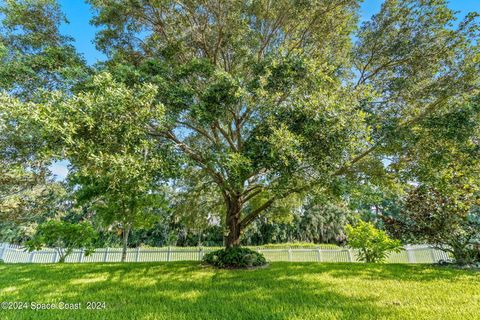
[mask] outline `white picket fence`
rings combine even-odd
[[[268,261],[313,262],[357,262],[357,251],[349,249],[324,249],[320,248],[290,249],[271,249],[257,248],[256,250],[264,255]],[[159,262],[182,261],[201,261],[205,253],[216,250],[208,247],[190,248],[168,247],[166,248],[144,248],[128,249],[126,259],[129,262]],[[59,257],[56,251],[52,249],[47,249],[29,252],[18,246],[13,246],[6,244],[0,244],[0,259],[7,263],[53,263],[58,262]],[[405,246],[405,250],[398,253],[391,254],[388,259],[388,263],[433,263],[443,260],[449,260],[448,255],[444,252],[426,245],[421,246]],[[71,255],[67,257],[66,262],[73,263],[102,262],[119,262],[121,259],[122,248],[105,248],[96,250],[93,254],[86,256],[83,250],[75,250]]]

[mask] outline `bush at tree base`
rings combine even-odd
[[[232,248],[223,249],[215,251],[209,253],[204,256],[203,261],[208,264],[220,268],[245,268],[258,266],[262,266],[267,264],[265,257],[261,254],[253,250],[247,248],[239,247],[234,247]]]

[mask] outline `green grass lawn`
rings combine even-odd
[[[204,267],[194,262],[173,262],[168,263],[18,265],[0,265],[0,301],[47,303],[81,303],[81,310],[0,310],[0,319],[177,319],[403,319],[480,319],[480,272],[439,268],[423,265],[370,265],[362,264],[272,263],[268,268],[255,270],[220,270]],[[87,302],[105,302],[106,310],[86,310]]]

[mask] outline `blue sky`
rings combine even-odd
[[[70,23],[62,26],[62,32],[74,38],[77,50],[82,54],[89,64],[93,64],[96,62],[105,58],[103,54],[97,51],[93,42],[95,37],[96,28],[88,23],[92,16],[92,12],[90,6],[82,0],[59,0],[61,6]],[[459,17],[463,17],[467,13],[473,11],[480,12],[480,0],[450,0],[449,7],[459,12]],[[361,16],[362,20],[367,20],[378,11],[383,1],[379,0],[365,0],[362,5],[361,12]],[[66,176],[68,172],[67,167],[68,163],[64,160],[51,165],[51,170],[59,180],[63,180]]]

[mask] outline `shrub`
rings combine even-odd
[[[455,192],[439,190],[430,186],[421,185],[409,193],[403,208],[396,216],[384,218],[386,228],[392,235],[408,243],[429,243],[452,255],[456,264],[461,265],[480,263],[480,209],[477,203],[477,195],[467,189],[461,188]]]
[[[392,252],[400,252],[402,249],[401,241],[392,239],[383,231],[378,229],[371,223],[361,221],[354,227],[348,224],[345,229],[347,237],[347,242],[350,247],[358,250],[358,260],[370,263],[380,263],[385,261],[388,255]]]
[[[54,248],[59,255],[59,262],[61,263],[65,262],[66,257],[70,255],[75,248],[85,248],[84,255],[86,256],[90,255],[94,250],[93,244],[97,234],[90,224],[85,222],[79,223],[71,223],[60,221],[51,220],[40,225],[32,239],[26,242],[26,247],[30,250],[28,251],[39,250],[45,246]]]
[[[239,247],[235,247],[231,248],[223,249],[211,252],[205,255],[203,259],[204,262],[219,268],[245,268],[265,265],[267,262],[263,255],[257,252],[247,248]]]
[[[286,243],[280,243],[266,244],[255,246],[246,246],[249,247],[254,248],[259,247],[257,248],[272,249],[279,249],[300,248],[298,249],[307,248],[311,248],[332,249],[337,249],[341,248],[339,246],[335,244],[321,243],[299,242],[290,242]]]

